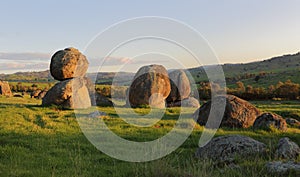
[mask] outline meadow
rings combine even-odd
[[[241,129],[224,129],[222,128],[217,131],[216,136],[232,134],[237,134],[249,136],[264,143],[268,146],[268,152],[262,156],[241,158],[237,159],[239,163],[239,168],[234,168],[214,165],[214,162],[195,158],[194,154],[197,148],[199,139],[203,130],[203,127],[196,125],[192,133],[186,141],[177,150],[162,158],[151,162],[135,163],[122,161],[112,158],[98,150],[86,139],[79,126],[73,111],[71,110],[62,110],[55,106],[49,107],[40,107],[41,100],[31,99],[27,96],[24,98],[13,98],[0,97],[0,176],[22,176],[26,177],[47,176],[95,176],[156,176],[160,177],[173,176],[185,176],[189,177],[198,176],[207,176],[211,177],[216,176],[245,176],[249,177],[270,176],[276,176],[266,171],[264,167],[265,163],[274,159],[273,155],[278,141],[282,137],[288,137],[300,145],[300,129],[294,127],[289,127],[288,131],[283,133],[278,131],[268,132],[263,130]],[[104,108],[96,108],[108,114],[102,118],[111,130],[123,138],[135,141],[148,141],[153,140],[164,135],[172,129],[178,117],[179,113],[186,113],[191,111],[178,108],[168,108],[165,113],[162,120],[150,127],[144,128],[135,127],[128,124],[118,117],[114,108],[110,107]],[[274,112],[283,116],[296,118],[300,120],[300,101],[257,101],[252,103],[263,111]],[[136,108],[135,111],[141,114],[147,113],[147,108]],[[187,117],[192,115],[185,114]],[[120,108],[126,110],[127,108]]]

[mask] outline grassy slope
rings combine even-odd
[[[242,64],[226,64],[222,65],[223,70],[226,78],[232,78],[242,76],[246,74],[253,74],[257,75],[261,72],[267,73],[267,75],[262,77],[257,83],[254,79],[255,75],[253,78],[245,79],[238,80],[243,82],[245,86],[250,85],[257,87],[267,87],[270,85],[276,85],[280,81],[284,82],[289,79],[296,83],[300,83],[300,53],[292,55],[286,55],[272,58],[267,60],[261,61]],[[206,81],[207,77],[205,72],[202,67],[188,69],[194,78],[196,82],[202,81]],[[227,82],[228,87],[235,87],[235,81],[231,82]]]
[[[109,176],[221,176],[270,176],[263,167],[266,161],[269,161],[272,157],[276,143],[280,137],[287,136],[293,140],[300,144],[300,129],[290,128],[287,133],[244,130],[219,129],[216,135],[235,134],[240,134],[250,136],[267,144],[270,151],[264,157],[247,157],[247,159],[240,159],[241,168],[233,170],[229,168],[225,168],[222,170],[212,166],[211,162],[204,162],[193,157],[203,127],[196,126],[192,134],[184,144],[174,152],[163,158],[155,161],[144,163],[132,163],[120,161],[112,158],[97,150],[82,134],[72,111],[62,111],[55,108],[46,108],[40,107],[40,100],[0,97],[0,176]],[[113,108],[100,108],[108,114],[105,118],[107,125],[117,134],[125,138],[138,141],[148,141],[164,135],[167,132],[171,130],[180,111],[178,108],[167,109],[164,119],[152,127],[142,129],[130,126],[117,117]],[[299,102],[289,102],[279,105],[278,102],[255,102],[260,109],[284,114],[291,111],[295,117],[300,116],[300,106]],[[144,108],[135,110],[140,113],[148,112]]]

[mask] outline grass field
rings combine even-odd
[[[239,134],[249,136],[257,140],[264,142],[268,147],[268,153],[260,157],[250,157],[238,159],[240,166],[239,168],[219,167],[213,165],[213,162],[205,161],[195,158],[194,156],[203,127],[197,125],[190,136],[183,145],[174,152],[163,158],[151,162],[137,163],[126,162],[114,159],[97,150],[86,138],[81,131],[72,110],[60,110],[55,107],[48,107],[46,108],[39,106],[42,101],[28,98],[10,98],[0,97],[0,176],[22,176],[26,177],[47,176],[85,176],[89,177],[93,176],[159,176],[163,177],[168,176],[231,176],[251,176],[255,177],[262,176],[275,176],[268,173],[264,168],[265,163],[272,160],[274,151],[279,138],[287,136],[300,145],[300,130],[295,128],[289,128],[286,133],[274,132],[268,132],[261,130],[254,131],[251,129],[218,129],[216,136],[231,134]],[[138,141],[150,141],[162,136],[172,129],[181,110],[178,108],[173,108],[167,109],[163,119],[151,127],[145,128],[140,128],[128,125],[116,115],[114,108],[97,108],[108,114],[103,118],[110,129],[120,136],[127,139]],[[265,102],[259,101],[254,103],[260,109],[264,111],[271,111],[286,116],[293,117],[299,119],[300,115],[300,102]],[[149,110],[140,108],[134,111],[143,114]],[[126,111],[127,108],[121,108]]]

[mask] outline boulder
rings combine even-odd
[[[221,127],[240,128],[247,128],[253,125],[253,124],[255,120],[261,113],[257,108],[248,102],[235,96],[231,95],[221,95],[215,97],[215,102],[214,104],[221,107],[224,102],[225,101],[221,101],[225,98],[226,99],[226,103],[224,115],[221,122]],[[197,122],[201,125],[205,125],[208,119],[210,112],[212,101],[208,101],[208,102],[204,104],[195,112],[193,116]]]
[[[208,159],[216,162],[217,163],[230,163],[234,162],[234,161],[237,156],[244,157],[255,154],[264,153],[266,150],[266,145],[249,137],[238,135],[225,135],[227,136],[223,136],[214,138],[208,143],[204,146],[203,147],[199,147],[196,153],[196,157],[203,159]]]
[[[9,85],[8,82],[4,81],[1,81],[0,79],[0,95],[8,96],[12,96],[13,94],[12,93]]]
[[[187,97],[189,98],[186,98],[180,101],[168,103],[167,106],[170,107],[189,107],[198,108],[200,107],[200,103],[199,102],[196,98],[192,97]]]
[[[130,105],[133,107],[137,107],[141,106],[148,105],[155,108],[164,108],[165,106],[165,100],[168,96],[170,92],[171,87],[170,84],[170,79],[169,81],[167,70],[161,65],[148,65],[150,66],[145,66],[139,69],[135,76],[133,81],[129,89],[128,97]]]
[[[51,75],[57,80],[61,81],[77,77],[81,77],[85,75],[89,65],[88,61],[84,55],[80,53],[78,49],[72,48],[67,48],[59,51],[54,54],[51,59],[50,68]]]
[[[274,162],[268,162],[266,165],[266,169],[271,173],[273,173],[281,175],[288,175],[290,173],[294,173],[296,175],[300,175],[300,163],[298,162],[289,161],[287,162],[276,161]]]
[[[294,142],[292,141],[287,137],[283,138],[282,137],[279,141],[277,149],[275,153],[276,158],[286,159],[290,160],[297,159],[300,154],[300,149],[298,145]]]
[[[85,82],[83,78],[76,78],[68,80],[67,80],[60,82],[56,84],[47,92],[45,96],[42,100],[42,105],[44,106],[48,106],[54,104],[66,109],[76,109],[87,108],[91,106],[91,101],[90,99],[88,90],[86,86],[85,87]]]
[[[179,101],[185,99],[189,97],[191,91],[189,78],[187,77],[186,73],[182,70],[176,70],[169,73],[169,77],[171,85],[171,90],[169,95],[167,98],[167,102],[174,102]]]
[[[258,116],[253,125],[253,128],[258,129],[272,130],[274,128],[282,131],[286,131],[287,129],[287,125],[285,120],[280,116],[276,114],[272,113],[263,113],[262,115]]]

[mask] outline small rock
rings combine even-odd
[[[4,81],[1,81],[0,79],[0,95],[8,96],[12,96],[13,94],[12,93],[9,85],[8,82]]]
[[[30,95],[31,98],[38,98],[38,96],[41,91],[42,90],[39,89],[32,91]]]
[[[45,90],[41,91],[38,95],[37,98],[40,99],[44,98],[47,92],[47,90]]]
[[[287,162],[276,161],[274,162],[268,162],[266,165],[267,170],[272,173],[277,173],[282,175],[287,174],[287,173],[292,171],[295,172],[300,175],[300,163],[295,162],[291,161]]]
[[[88,117],[93,118],[98,118],[102,116],[106,116],[107,114],[105,112],[95,111],[93,112],[91,112],[88,116]]]
[[[278,158],[293,160],[291,159],[297,159],[300,153],[300,149],[298,145],[294,142],[289,139],[290,138],[284,137],[286,138],[281,138],[279,141],[277,149],[275,153],[275,157]]]
[[[253,128],[257,129],[261,129],[272,130],[272,128],[275,128],[282,131],[286,131],[287,129],[287,125],[285,120],[280,116],[276,114],[272,113],[263,113],[262,115],[258,116],[253,125]]]
[[[292,126],[295,126],[300,127],[300,121],[296,120],[298,119],[289,118],[284,119],[286,120],[286,123]]]
[[[235,157],[238,156],[244,157],[252,154],[256,154],[265,152],[266,148],[266,145],[249,137],[238,135],[226,135],[228,136],[223,136],[214,138],[208,143],[204,146],[203,147],[199,147],[196,153],[196,157],[203,159],[210,159],[218,163],[227,163],[229,164],[233,162]]]

